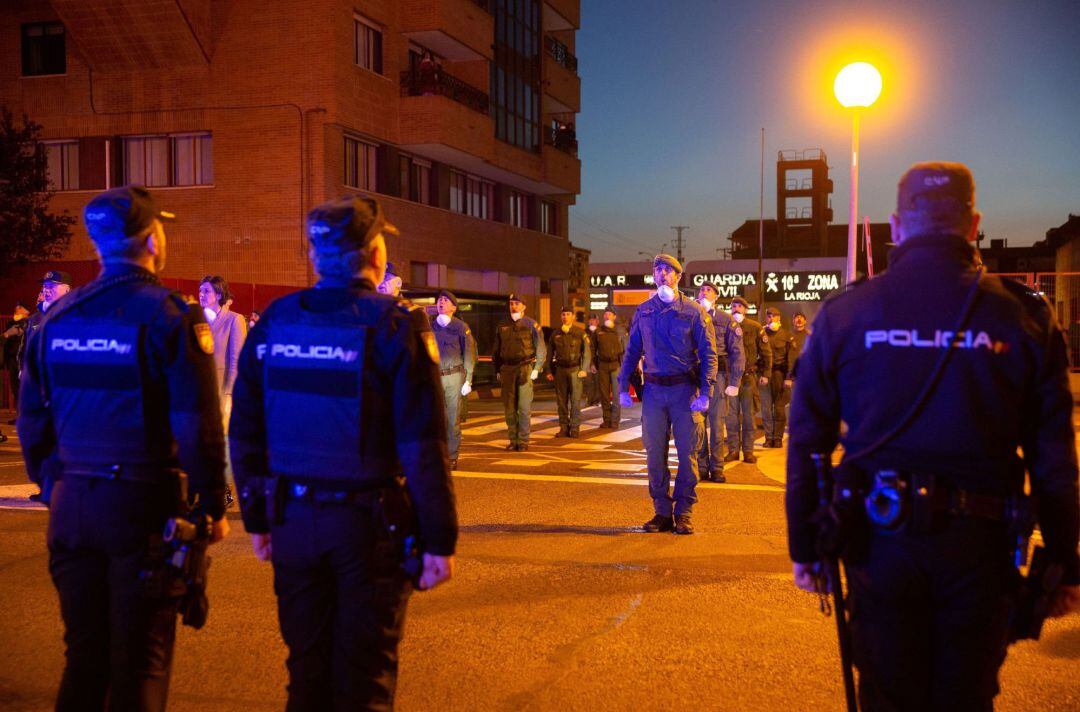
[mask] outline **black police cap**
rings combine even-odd
[[[83,212],[84,222],[91,239],[96,243],[105,243],[124,240],[142,233],[151,226],[153,220],[170,221],[175,219],[175,214],[160,209],[150,192],[141,185],[128,185],[102,192],[93,198],[85,207]]]

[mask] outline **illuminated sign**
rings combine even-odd
[[[720,299],[729,299],[735,296],[745,296],[745,288],[757,285],[757,277],[755,273],[713,273],[709,274],[696,274],[691,277],[691,282],[696,289],[708,282],[715,285],[718,290]]]
[[[820,301],[841,286],[841,271],[835,271],[801,272],[767,272],[764,277],[766,300],[790,302],[813,302]]]
[[[654,279],[652,274],[602,274],[602,275],[590,275],[590,287],[595,289],[608,287],[638,289],[655,285]]]

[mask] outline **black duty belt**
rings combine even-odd
[[[179,468],[162,465],[134,464],[103,464],[99,465],[71,464],[64,463],[63,468],[63,477],[70,476],[95,479],[103,479],[117,481],[129,481],[162,484],[166,482],[166,477],[175,475],[180,472]]]
[[[580,362],[562,363],[556,360],[555,364],[558,368],[571,369],[580,369]]]
[[[662,375],[645,373],[643,381],[647,384],[663,386],[670,386],[686,384],[697,384],[697,379],[692,373],[688,373],[669,375]]]
[[[440,376],[447,376],[452,375],[457,373],[461,373],[465,372],[464,365],[460,365],[445,369],[440,369]]]
[[[333,504],[361,504],[370,503],[376,500],[381,492],[398,486],[395,482],[381,481],[347,487],[337,487],[320,484],[316,485],[292,480],[286,480],[284,490],[286,498],[291,500]]]
[[[617,357],[612,359],[602,358],[599,359],[599,363],[606,364],[619,364],[622,360]]]

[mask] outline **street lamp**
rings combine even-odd
[[[882,89],[882,78],[880,72],[871,64],[864,62],[857,62],[845,66],[837,75],[834,82],[834,94],[842,106],[852,109],[853,122],[852,141],[850,205],[849,220],[847,265],[847,279],[849,283],[854,281],[856,272],[858,208],[858,175],[859,123],[860,109],[870,107],[878,98]]]

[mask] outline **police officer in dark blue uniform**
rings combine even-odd
[[[860,697],[865,710],[991,710],[998,689],[997,672],[1004,659],[1014,578],[1007,499],[1023,492],[1025,468],[1038,501],[1039,523],[1049,556],[1063,566],[1065,584],[1051,606],[1051,614],[1063,614],[1080,604],[1077,464],[1065,340],[1048,303],[1016,281],[979,273],[972,244],[979,225],[971,173],[960,163],[916,163],[900,180],[897,211],[891,218],[896,247],[884,274],[829,299],[815,319],[813,333],[799,359],[792,406],[787,478],[789,546],[797,586],[815,591],[817,476],[812,454],[828,454],[841,441],[845,456],[836,475],[836,489],[851,505],[852,527],[869,531],[849,541],[845,562],[849,584],[854,661],[860,672]]]
[[[494,370],[498,374],[501,385],[505,419],[508,427],[508,450],[528,451],[531,423],[531,405],[533,398],[533,382],[538,377],[540,365],[545,362],[546,348],[539,326],[534,320],[525,315],[525,303],[516,293],[508,295],[509,319],[497,324],[492,359]]]
[[[707,410],[717,371],[717,358],[710,318],[701,306],[676,289],[683,270],[680,262],[670,255],[660,254],[655,257],[653,272],[657,293],[636,309],[620,374],[621,406],[630,407],[629,381],[640,360],[644,355],[644,393],[642,401],[642,434],[647,456],[650,494],[656,515],[643,526],[646,532],[674,531],[679,534],[693,534],[692,509],[695,502],[698,477],[697,455],[702,443],[703,431],[702,412]],[[673,493],[669,493],[668,440],[673,431],[679,462]]]
[[[224,446],[210,331],[200,309],[190,309],[180,296],[160,284],[156,275],[164,265],[167,243],[161,220],[173,217],[159,210],[145,188],[130,186],[106,191],[87,203],[84,222],[104,265],[100,278],[55,303],[27,347],[18,428],[29,477],[40,485],[50,510],[48,538],[50,572],[58,592],[64,621],[67,662],[58,694],[57,709],[164,710],[180,599],[139,579],[149,564],[163,564],[162,532],[167,519],[179,514],[180,468],[186,473],[189,491],[214,521],[211,542],[228,534],[224,497]]]
[[[436,300],[437,315],[432,325],[439,351],[441,384],[447,416],[449,453],[451,468],[456,470],[461,441],[460,408],[463,400],[472,390],[473,375],[477,359],[476,344],[471,331],[464,321],[454,316],[458,307],[457,297],[449,290],[441,290]]]
[[[265,310],[242,349],[230,429],[230,448],[245,523],[258,558],[273,561],[280,627],[289,651],[289,710],[391,709],[397,676],[397,651],[411,585],[402,565],[416,564],[420,589],[430,588],[451,577],[458,526],[446,444],[445,410],[440,389],[438,348],[424,310],[375,291],[386,266],[385,236],[397,234],[373,199],[350,197],[316,207],[308,215],[307,228],[318,285],[276,300]]]
[[[724,483],[726,479],[723,473],[724,426],[727,414],[727,399],[738,396],[740,383],[745,366],[741,330],[730,314],[715,306],[720,291],[715,285],[706,282],[699,287],[698,300],[710,318],[718,354],[718,368],[717,381],[710,396],[710,405],[705,417],[705,434],[698,455],[698,465],[702,480]]]

